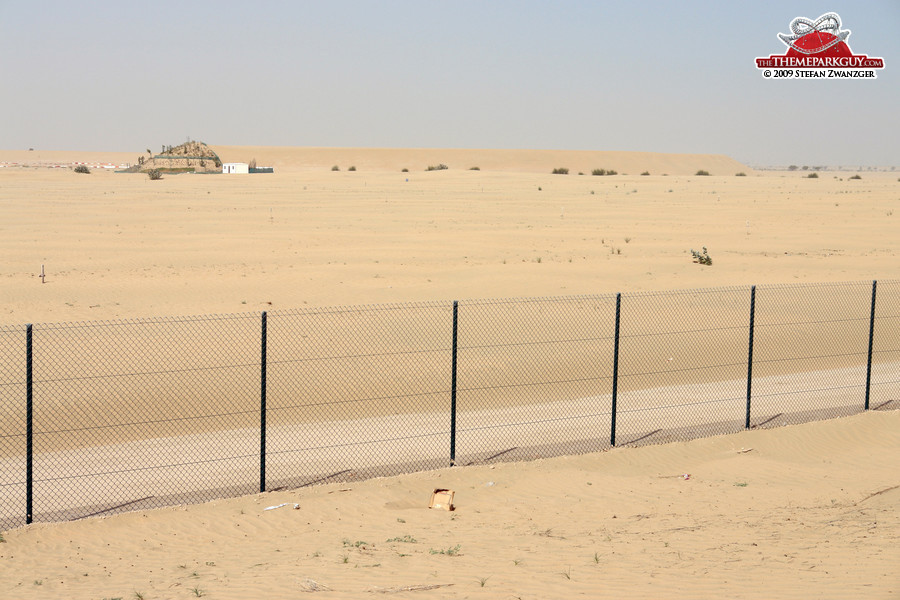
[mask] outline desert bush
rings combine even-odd
[[[406,173],[410,172],[408,168],[403,168],[402,170],[401,168],[401,172]]]
[[[807,178],[818,178],[818,174],[814,172],[807,175]]]
[[[441,164],[435,165],[429,165],[426,169],[426,171],[445,170],[449,168],[448,166],[442,163]]]
[[[847,179],[855,180],[859,180],[863,178],[858,174],[856,174],[852,176]]]
[[[85,165],[77,165],[74,169],[74,173],[90,174],[90,169]]]
[[[356,167],[354,166],[350,166],[348,169],[348,171],[352,171],[354,172],[356,171]]]
[[[478,171],[480,171],[480,167],[476,166],[473,166],[472,168],[471,166],[469,170]]]
[[[595,176],[602,176],[606,175],[606,170],[604,169],[593,169],[592,171],[592,175]]]
[[[744,177],[746,176],[746,173],[742,172],[737,172],[735,176],[739,176]]]
[[[698,170],[695,175],[700,176],[709,176],[710,174],[708,171],[704,170],[700,169],[702,170]]]
[[[569,169],[567,168],[555,168],[552,170],[552,174],[567,174],[569,173]]]
[[[641,173],[641,176],[648,176],[650,175],[649,171],[645,171]]]
[[[707,249],[704,245],[701,252],[696,251],[692,249],[691,252],[693,259],[693,261],[702,265],[712,266],[712,260],[708,253]]]
[[[151,169],[147,171],[147,174],[150,180],[158,180],[162,179],[162,173],[160,169]]]
[[[331,171],[340,171],[340,169],[338,165],[333,165],[331,169]]]

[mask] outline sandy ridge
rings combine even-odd
[[[528,462],[453,468],[362,482],[334,484],[60,524],[41,524],[6,532],[0,548],[0,586],[23,599],[60,595],[74,599],[141,594],[145,598],[191,597],[198,592],[217,598],[244,598],[251,594],[284,599],[305,591],[326,590],[329,597],[353,598],[379,591],[419,590],[416,597],[453,598],[616,596],[770,598],[775,587],[782,598],[829,597],[891,597],[896,594],[899,482],[895,467],[900,454],[900,411],[866,413],[842,419],[671,444]],[[425,507],[434,486],[456,490],[456,512],[430,511]]]

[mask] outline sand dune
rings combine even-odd
[[[0,587],[9,598],[189,597],[232,598],[294,598],[301,592],[318,591],[331,598],[357,598],[379,592],[428,598],[535,598],[592,597],[889,598],[897,594],[900,485],[896,468],[900,453],[900,411],[868,413],[831,421],[582,456],[431,471],[349,484],[335,484],[59,524],[41,524],[6,532],[0,548]],[[455,490],[455,512],[427,509],[431,491],[438,486]]]
[[[581,172],[589,174],[595,169],[615,170],[621,174],[637,175],[646,171],[656,175],[692,175],[701,169],[720,175],[733,175],[738,172],[752,173],[751,169],[724,155],[696,154],[674,154],[643,152],[537,150],[432,149],[300,148],[212,146],[223,161],[248,162],[255,158],[258,164],[273,166],[280,172],[294,172],[328,170],[335,166],[345,171],[352,166],[361,171],[400,171],[405,168],[412,172],[422,171],[431,166],[445,165],[452,170],[466,170],[475,167],[487,171],[534,173],[546,174],[557,168],[567,168],[572,175]]]
[[[443,164],[454,170],[466,170],[475,167],[486,171],[549,173],[556,168],[568,168],[573,175],[580,171],[590,174],[593,169],[615,170],[619,173],[635,175],[648,171],[654,175],[692,175],[702,168],[716,175],[733,175],[738,172],[752,173],[751,169],[724,155],[700,154],[675,154],[644,152],[538,150],[452,149],[360,148],[235,146],[210,146],[224,162],[248,162],[255,159],[259,166],[274,166],[279,173],[331,170],[334,165],[345,171],[353,166],[360,170],[398,172],[405,168],[412,172],[424,171],[427,167]],[[26,151],[0,150],[0,164],[7,163],[40,165],[53,163],[60,164],[81,162],[94,163],[136,164],[139,156],[147,152],[139,150],[133,153],[111,152],[49,151],[44,150]]]

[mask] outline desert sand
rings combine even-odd
[[[554,296],[777,283],[853,281],[892,278],[896,273],[898,243],[898,183],[896,174],[863,172],[860,180],[849,180],[849,173],[824,172],[809,180],[803,172],[755,172],[726,157],[702,155],[648,155],[624,153],[326,149],[316,163],[314,150],[213,147],[224,161],[257,159],[258,165],[275,165],[275,174],[244,176],[199,175],[167,176],[161,181],[99,169],[83,176],[66,169],[0,167],[0,244],[3,252],[1,324],[11,324],[256,311],[299,307],[478,298]],[[0,162],[22,162],[32,155],[77,161],[79,153],[42,153],[0,152]],[[692,262],[690,251],[706,247],[715,264],[709,268]],[[616,169],[620,176],[590,176],[592,168]],[[111,154],[92,157],[113,162],[131,155]],[[425,172],[427,166],[443,162],[449,170]],[[568,175],[549,174],[558,166],[571,169]],[[710,177],[690,175],[703,167]],[[38,277],[44,264],[45,284]]]
[[[759,430],[680,443],[526,462],[461,467],[347,484],[333,484],[57,524],[38,524],[5,532],[0,549],[0,586],[6,598],[294,598],[315,591],[328,598],[393,597],[440,598],[773,598],[893,598],[898,594],[898,508],[900,489],[896,467],[900,452],[900,411],[886,411],[769,430]],[[434,488],[454,490],[454,512],[427,508]]]
[[[97,167],[87,176],[49,164],[134,162],[139,154],[0,151],[0,325],[260,311],[304,307],[461,299],[573,295],[777,283],[896,279],[898,176],[888,173],[821,172],[812,180],[805,172],[755,171],[723,156],[633,153],[461,150],[394,150],[214,147],[223,161],[250,161],[276,168],[273,175],[170,175],[159,181]],[[0,594],[13,598],[293,597],[303,590],[350,598],[381,592],[430,598],[637,597],[893,597],[898,594],[898,412],[887,411],[798,426],[575,457],[449,469],[56,524],[37,524],[5,532],[0,554]],[[427,510],[429,495],[436,486],[456,489],[456,512]],[[713,266],[694,264],[690,250],[706,246]],[[593,168],[616,169],[617,176],[591,176]],[[448,170],[424,170],[442,162]]]

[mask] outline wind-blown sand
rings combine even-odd
[[[301,307],[452,299],[587,294],[776,283],[854,281],[897,278],[899,184],[895,174],[863,172],[857,181],[848,173],[756,172],[722,156],[530,151],[325,149],[213,147],[224,161],[249,161],[277,169],[273,175],[179,175],[152,182],[145,176],[98,170],[84,176],[46,163],[135,161],[139,153],[0,152],[0,162],[43,165],[0,167],[0,325],[255,311]],[[893,410],[786,428],[569,458],[461,468],[58,524],[38,524],[6,532],[0,547],[0,596],[14,598],[72,597],[219,598],[290,597],[318,586],[329,597],[357,597],[373,591],[434,598],[649,597],[895,597],[898,593],[898,413]],[[450,514],[425,509],[433,487],[456,489],[458,510]],[[714,261],[709,268],[692,262],[690,250],[706,246]],[[617,177],[591,177],[592,168],[617,169]],[[557,166],[571,169],[569,175],[549,174]],[[450,170],[425,172],[441,162]]]
[[[350,484],[328,485],[59,524],[39,524],[6,532],[0,548],[0,587],[8,598],[189,598],[296,598],[303,591],[321,590],[324,598],[357,598],[376,593],[427,598],[566,598],[570,597],[739,598],[891,598],[898,589],[900,412],[871,412],[842,419],[650,447],[618,449],[604,453],[518,463],[461,467]],[[427,509],[432,489],[439,487],[455,490],[455,512]]]

